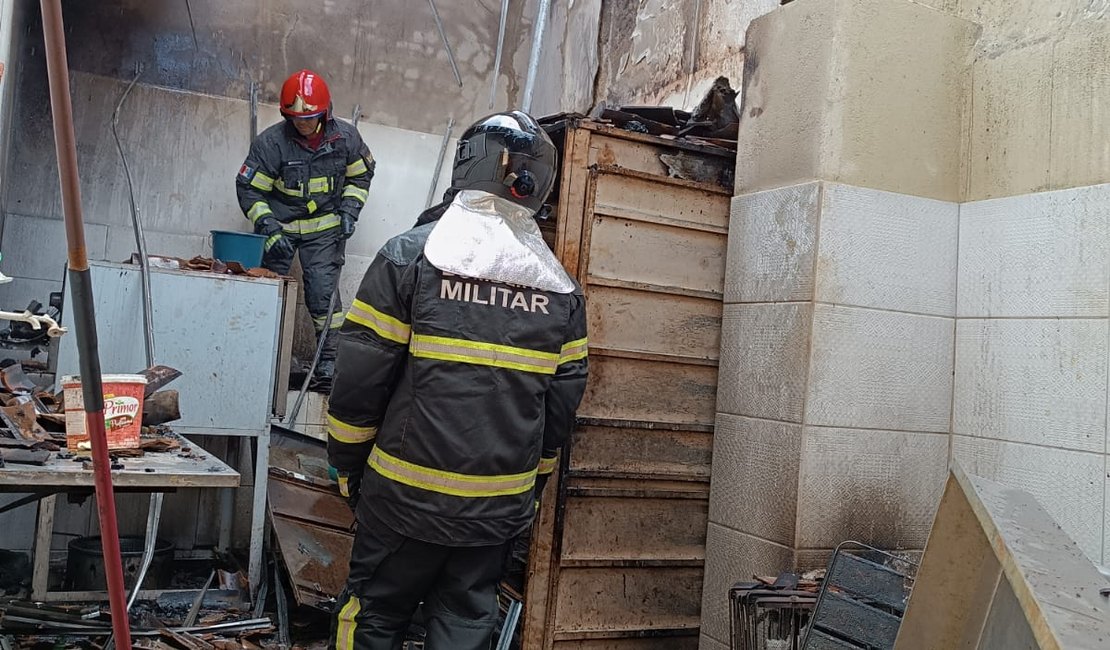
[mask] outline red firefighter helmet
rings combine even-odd
[[[326,83],[320,75],[308,69],[302,69],[289,77],[283,84],[280,96],[280,113],[289,118],[309,118],[322,116],[328,112],[331,103],[330,92]]]

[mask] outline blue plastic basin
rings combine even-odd
[[[238,262],[247,269],[259,267],[262,261],[266,236],[232,231],[212,230],[212,253],[214,258],[224,262]]]

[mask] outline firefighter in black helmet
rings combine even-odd
[[[386,243],[369,268],[343,326],[329,413],[328,459],[339,472],[341,490],[354,501],[358,523],[347,587],[337,603],[331,648],[367,650],[398,650],[415,609],[424,602],[427,650],[487,650],[497,617],[496,586],[500,579],[509,541],[530,526],[542,488],[572,427],[587,378],[586,318],[582,292],[545,245],[534,218],[554,187],[556,148],[535,120],[522,112],[490,115],[469,128],[459,140],[449,200],[423,213],[414,228]]]

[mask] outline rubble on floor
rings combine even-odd
[[[186,620],[193,612],[191,607],[184,610],[179,606],[137,602],[130,613],[134,648],[182,648],[186,650],[202,650],[230,648],[273,647],[267,638],[276,630],[269,616],[253,616],[252,612],[219,606],[199,609],[192,622]],[[110,608],[96,605],[72,605],[50,606],[39,603],[14,600],[0,605],[0,631],[13,637],[14,647],[23,648],[47,647],[100,648],[112,631]]]

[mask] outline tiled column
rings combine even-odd
[[[727,587],[736,581],[789,569],[824,565],[832,548],[849,538],[886,548],[923,549],[946,472],[952,392],[958,204],[832,183],[814,182],[736,197],[733,204],[726,295],[703,612],[704,648],[727,641]]]
[[[729,246],[703,609],[702,648],[717,650],[728,641],[727,588],[736,580],[824,563],[831,548],[849,537],[887,547],[922,548],[945,474],[951,409],[958,209],[964,105],[975,25],[907,0],[798,0],[752,22],[747,33],[736,180]]]
[[[844,540],[853,539],[885,548],[923,549],[946,472],[952,388],[958,205],[947,202],[829,183],[822,185],[815,270],[814,315],[806,392],[798,498],[797,540],[799,566],[824,565],[829,551]]]

